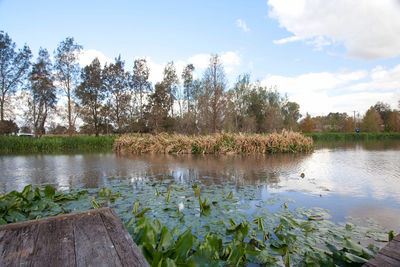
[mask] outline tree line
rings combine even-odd
[[[113,63],[102,65],[97,57],[90,64],[82,68],[78,63],[83,48],[70,36],[59,43],[51,61],[48,49],[40,48],[35,62],[32,62],[32,52],[26,44],[19,50],[7,33],[0,31],[0,134],[7,134],[18,131],[20,126],[23,132],[32,132],[37,136],[47,133],[72,135],[76,133],[93,134],[119,134],[137,132],[174,132],[192,134],[200,134],[220,132],[233,132],[256,133],[280,131],[284,129],[307,132],[320,131],[353,131],[357,127],[367,131],[399,131],[399,112],[380,102],[369,110],[361,121],[354,122],[353,118],[345,113],[332,113],[312,118],[309,114],[300,122],[299,105],[279,93],[276,88],[263,86],[260,82],[252,82],[249,74],[240,74],[232,88],[228,88],[227,82],[221,59],[218,55],[211,55],[208,67],[199,79],[194,76],[195,68],[193,64],[186,65],[182,73],[178,73],[173,61],[167,63],[164,68],[162,80],[152,85],[149,79],[151,71],[145,58],[135,59],[132,70],[125,69],[125,63],[119,55]],[[27,110],[24,115],[25,122],[18,127],[6,111],[11,108],[11,97],[19,90],[25,92]],[[56,105],[62,95],[66,100],[65,106]],[[60,119],[54,119],[55,114]]]
[[[311,117],[308,113],[306,116],[300,123],[300,128],[302,132],[312,133],[313,132],[354,132],[356,128],[363,132],[400,132],[400,110],[392,109],[389,104],[379,101],[374,105],[369,108],[362,117],[354,112],[353,116],[350,116],[346,113],[330,113],[326,116],[319,116]],[[400,100],[399,102],[399,109],[400,107]]]
[[[185,66],[182,73],[178,73],[173,61],[167,63],[164,69],[162,81],[152,84],[149,80],[150,70],[145,58],[135,60],[131,71],[126,70],[125,63],[119,55],[113,63],[102,65],[97,57],[88,65],[82,68],[78,64],[79,56],[83,49],[71,36],[59,43],[51,61],[48,49],[40,48],[36,61],[31,63],[32,53],[27,45],[18,50],[7,33],[0,32],[0,75],[1,92],[0,99],[1,121],[3,132],[11,132],[19,127],[11,120],[6,120],[5,110],[10,101],[10,96],[20,88],[28,92],[28,110],[25,115],[26,123],[21,127],[25,131],[32,130],[35,135],[39,136],[47,132],[73,135],[77,132],[97,135],[102,134],[140,132],[176,132],[193,134],[202,133],[213,133],[222,131],[233,132],[266,132],[279,131],[285,128],[297,130],[297,122],[300,116],[298,103],[288,101],[287,96],[281,96],[276,89],[263,86],[258,82],[251,82],[249,74],[240,75],[232,88],[228,89],[224,69],[219,55],[211,55],[208,67],[200,78],[194,79],[195,68],[192,63]],[[52,123],[48,128],[49,117],[56,113],[67,122],[64,126]],[[66,97],[66,107],[56,110],[60,94]],[[77,118],[82,119],[83,123],[77,130]]]

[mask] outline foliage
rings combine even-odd
[[[98,137],[82,136],[67,137],[59,136],[47,136],[40,138],[30,138],[14,136],[0,136],[0,154],[15,153],[38,153],[61,152],[86,151],[102,151],[106,150],[110,151],[117,136],[102,136]]]
[[[17,125],[14,121],[10,120],[5,120],[1,121],[0,119],[0,135],[4,135],[17,134],[19,131],[19,129]]]
[[[307,113],[306,117],[300,122],[300,127],[302,132],[305,133],[313,133],[315,130],[315,124],[310,115]]]
[[[16,44],[12,40],[7,33],[0,31],[0,99],[0,121],[4,121],[5,117],[4,110],[8,99],[8,95],[16,91],[18,86],[23,83],[26,74],[28,73],[30,65],[30,60],[32,56],[30,48],[26,45],[18,51],[16,51]]]
[[[95,135],[98,136],[100,131],[99,126],[100,126],[101,116],[100,111],[103,105],[102,102],[106,95],[105,87],[102,84],[102,71],[101,67],[100,62],[96,57],[92,62],[92,63],[84,68],[81,73],[81,84],[76,88],[75,93],[77,97],[80,101],[83,106],[82,112],[84,121],[93,128]]]
[[[33,65],[32,70],[29,75],[30,86],[31,94],[31,98],[29,102],[29,112],[32,118],[32,124],[34,129],[34,133],[36,137],[45,133],[45,124],[48,117],[50,111],[55,109],[56,101],[57,103],[56,92],[56,88],[54,84],[54,79],[52,73],[52,64],[50,60],[49,55],[46,49],[39,49],[39,56],[37,60],[37,63]]]
[[[371,107],[366,113],[363,119],[361,126],[361,130],[367,132],[381,132],[383,129],[383,123],[382,119],[380,115],[374,107]]]
[[[298,133],[284,131],[280,134],[261,135],[257,134],[252,135],[234,134],[219,134],[200,136],[193,136],[173,134],[173,135],[164,134],[152,135],[137,135],[123,136],[116,140],[114,144],[114,150],[118,152],[139,153],[147,153],[151,152],[160,153],[182,153],[205,154],[216,153],[214,154],[227,153],[263,153],[286,152],[305,152],[313,150],[313,142],[311,138],[305,137]]]
[[[192,266],[243,266],[249,263],[264,265],[277,266],[281,263],[287,266],[335,266],[360,265],[373,257],[379,248],[371,244],[366,246],[354,240],[378,240],[386,242],[394,236],[393,232],[385,232],[372,224],[367,227],[358,226],[350,222],[343,224],[336,224],[330,221],[327,211],[317,208],[309,209],[301,208],[291,209],[286,205],[281,209],[270,212],[268,205],[275,205],[276,201],[262,201],[254,193],[254,187],[246,186],[233,194],[231,190],[227,198],[226,192],[237,187],[226,183],[211,186],[193,185],[194,191],[188,184],[173,184],[167,177],[160,181],[114,181],[110,186],[119,193],[113,193],[110,188],[90,189],[83,191],[61,192],[47,185],[43,190],[28,185],[22,192],[14,191],[0,197],[0,211],[2,224],[70,212],[86,210],[91,207],[112,206],[122,219],[151,266],[175,266],[179,265]],[[262,205],[247,214],[250,198]],[[159,195],[154,193],[154,187],[158,188]],[[180,208],[180,203],[185,203],[184,208]],[[206,204],[208,212],[203,212]],[[159,196],[168,195],[169,199]],[[210,202],[201,199],[201,195]],[[146,203],[146,208],[140,203]]]
[[[75,191],[67,192],[57,191],[52,187],[48,185],[43,189],[37,187],[34,189],[31,185],[27,185],[21,192],[13,191],[5,195],[0,195],[0,225],[3,224],[19,222],[29,220],[43,218],[41,217],[53,216],[68,213],[70,211],[65,209],[62,203],[69,201],[74,201],[83,198],[87,191]]]
[[[370,140],[400,140],[400,133],[389,132],[375,133],[370,133],[362,132],[358,133],[352,132],[354,133],[308,133],[304,134],[305,136],[310,137],[316,142],[319,141],[349,141]]]

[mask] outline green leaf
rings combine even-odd
[[[164,252],[169,250],[173,248],[175,243],[174,238],[173,236],[165,226],[163,226],[161,232],[161,236],[157,249],[158,251],[162,251]]]
[[[191,249],[194,245],[197,239],[196,237],[192,235],[191,231],[191,227],[180,236],[179,236],[175,246],[175,251],[177,258],[182,260],[186,259]]]
[[[55,194],[55,189],[51,186],[47,185],[44,190],[45,197],[51,199],[53,199]]]

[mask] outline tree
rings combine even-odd
[[[0,120],[3,121],[5,120],[4,110],[8,95],[14,93],[18,87],[23,81],[29,71],[30,64],[30,60],[32,56],[30,48],[26,45],[18,51],[16,51],[16,45],[11,39],[7,33],[0,31],[0,90],[1,88],[0,97]]]
[[[301,127],[301,131],[304,133],[310,133],[314,132],[315,127],[315,123],[314,122],[310,115],[307,113],[305,118],[301,121],[300,125]]]
[[[103,71],[103,81],[106,88],[107,92],[110,96],[109,103],[111,113],[109,114],[112,122],[114,122],[118,133],[121,133],[127,125],[128,118],[129,108],[131,97],[130,93],[128,91],[129,81],[130,77],[129,73],[124,70],[124,61],[122,61],[120,56],[115,59],[115,63],[106,65]]]
[[[14,121],[10,120],[0,120],[0,135],[4,135],[17,134],[19,130],[18,126],[17,125]]]
[[[81,84],[77,87],[75,92],[76,96],[80,101],[82,105],[82,115],[83,119],[93,130],[96,136],[98,136],[100,130],[99,126],[101,121],[100,110],[103,104],[102,101],[104,100],[106,93],[105,87],[103,86],[102,77],[102,71],[100,63],[97,57],[92,62],[92,63],[84,68],[81,73]]]
[[[78,62],[79,55],[81,50],[82,50],[82,46],[77,44],[72,37],[68,37],[59,44],[55,53],[55,67],[57,74],[56,73],[57,80],[60,84],[61,88],[64,92],[67,97],[68,124],[68,132],[71,137],[75,127],[73,117],[73,92],[75,87],[78,83],[80,68]]]
[[[376,111],[374,107],[370,107],[369,111],[368,109],[362,121],[361,128],[362,131],[369,132],[381,132],[383,127],[382,126],[383,122],[380,115],[377,110]]]
[[[389,104],[378,101],[374,106],[374,109],[379,113],[382,120],[383,126],[384,124],[384,129],[385,131],[389,131],[388,126],[389,121],[389,117],[392,111]]]
[[[301,117],[300,110],[299,112],[300,106],[296,102],[292,102],[288,101],[283,105],[282,110],[282,112],[284,120],[283,122],[286,129],[297,130],[298,126],[297,120],[298,121]]]
[[[346,119],[344,131],[347,132],[354,132],[355,130],[355,122],[353,118],[351,117],[349,117]]]
[[[210,59],[209,65],[204,74],[204,84],[206,87],[206,91],[210,96],[212,127],[212,132],[217,132],[217,126],[222,121],[221,113],[223,105],[223,93],[226,85],[225,82],[225,75],[221,61],[218,55],[213,55]]]
[[[389,114],[388,121],[387,130],[391,132],[400,132],[400,113],[398,110],[394,110]]]
[[[234,86],[232,94],[233,114],[234,118],[233,119],[235,127],[235,130],[242,131],[244,130],[244,126],[246,119],[246,112],[248,104],[246,101],[246,97],[250,92],[252,88],[250,81],[250,74],[242,74],[244,75],[239,75],[238,79]]]
[[[150,70],[148,66],[147,67],[147,62],[144,58],[142,59],[136,59],[134,63],[132,78],[132,85],[135,90],[139,92],[139,119],[143,121],[144,115],[144,106],[143,102],[144,92],[146,91],[150,91],[151,89],[151,84],[148,80],[149,78]]]
[[[169,95],[169,99],[170,103],[169,104],[172,117],[173,115],[173,106],[174,102],[177,98],[176,96],[178,88],[179,82],[179,81],[173,61],[169,62],[168,62],[164,69],[164,74],[162,82],[164,88]]]
[[[162,82],[156,84],[154,93],[150,95],[148,104],[146,108],[146,116],[148,123],[149,128],[154,132],[158,132],[167,131],[173,127],[173,121],[169,114],[171,107],[170,95],[168,90],[165,84]]]
[[[52,64],[50,60],[48,50],[41,48],[39,50],[39,55],[36,63],[33,65],[31,73],[29,75],[30,89],[32,98],[29,104],[32,117],[33,126],[35,137],[40,136],[45,133],[45,128],[44,128],[50,109],[54,109],[57,100],[56,93],[56,88],[54,85],[54,78],[52,72]]]
[[[194,65],[192,64],[188,64],[184,69],[181,76],[183,81],[184,93],[185,98],[187,105],[187,113],[190,113],[191,111],[193,95],[193,72],[195,69]]]

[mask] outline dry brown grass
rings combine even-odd
[[[165,133],[154,135],[147,134],[143,135],[126,135],[115,140],[113,147],[114,151],[126,153],[170,153],[185,154],[189,153],[198,154],[213,154],[242,153],[246,154],[255,153],[263,153],[288,152],[296,153],[297,152],[308,152],[313,150],[313,141],[311,137],[306,137],[299,133],[288,131],[283,131],[282,133],[264,134],[225,134],[227,133],[208,135],[195,135],[167,134]]]

